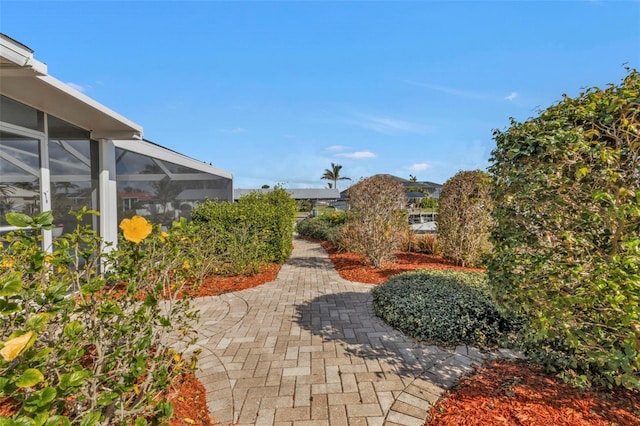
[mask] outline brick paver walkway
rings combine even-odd
[[[374,315],[370,300],[371,285],[350,282],[339,277],[323,248],[316,243],[296,238],[292,256],[283,266],[276,280],[258,287],[214,297],[199,298],[196,302],[202,313],[199,327],[201,355],[199,359],[197,375],[206,388],[209,410],[221,425],[413,425],[421,425],[427,417],[430,406],[462,374],[489,357],[508,356],[509,352],[486,354],[464,346],[449,350],[419,344],[388,326]]]

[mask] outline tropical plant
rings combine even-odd
[[[340,237],[341,244],[348,250],[362,255],[375,267],[380,267],[384,262],[392,259],[395,251],[401,248],[403,240],[409,231],[404,190],[401,184],[396,180],[387,176],[377,175],[360,181],[348,189],[350,206],[347,223],[342,227]]]
[[[620,85],[609,85],[606,89],[590,88],[573,99],[567,96],[535,117],[521,123],[512,120],[511,127],[494,133],[497,146],[492,155],[490,171],[494,182],[493,194],[495,226],[492,231],[494,250],[489,269],[495,296],[504,310],[522,315],[528,322],[523,339],[530,354],[561,374],[564,378],[585,386],[593,382],[640,389],[640,76],[636,70],[630,70]]]
[[[192,327],[198,318],[188,298],[177,298],[192,275],[184,249],[192,245],[189,241],[190,233],[180,226],[164,234],[139,216],[120,223],[124,233],[118,249],[106,250],[103,242],[89,226],[82,225],[84,216],[98,213],[85,209],[73,213],[78,223],[74,231],[56,239],[51,253],[42,250],[41,229],[52,229],[53,215],[49,210],[32,217],[15,213],[7,214],[7,222],[22,229],[2,236],[0,259],[0,400],[8,401],[15,409],[10,418],[0,416],[1,425],[65,425],[160,424],[172,416],[172,409],[165,392],[172,380],[193,362],[184,358],[184,352],[194,341],[195,333]]]
[[[451,178],[443,185],[438,203],[439,207],[437,233],[440,248],[444,257],[457,265],[466,267],[479,266],[490,251],[491,245],[489,240],[492,204],[490,195],[491,181],[489,175],[485,172],[478,170],[474,171],[461,171]]]
[[[331,163],[331,169],[325,169],[324,173],[320,179],[331,180],[333,183],[333,188],[338,188],[337,184],[338,180],[351,180],[351,178],[342,176],[340,174],[342,167],[342,165]]]

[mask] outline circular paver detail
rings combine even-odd
[[[255,425],[422,425],[431,406],[461,375],[469,372],[487,356],[472,348],[443,349],[420,344],[387,325],[374,315],[371,305],[370,285],[346,281],[338,275],[320,244],[295,238],[293,253],[282,267],[275,281],[253,288],[216,297],[200,298],[196,302],[201,311],[199,328],[201,352],[197,375],[206,387],[210,414],[222,424]]]

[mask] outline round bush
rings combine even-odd
[[[331,213],[333,214],[323,215],[313,218],[306,218],[296,224],[296,231],[303,236],[313,238],[318,240],[327,241],[333,244],[339,244],[339,233],[346,217],[346,213]]]
[[[393,327],[416,339],[449,346],[468,344],[486,348],[496,346],[505,339],[513,327],[512,323],[499,313],[489,294],[486,274],[477,272],[439,271],[422,270],[401,274],[393,277],[383,284],[374,288],[372,292],[374,309],[377,316]]]

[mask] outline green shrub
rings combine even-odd
[[[327,241],[335,245],[340,245],[340,230],[347,219],[347,214],[344,212],[337,212],[328,213],[312,218],[306,218],[296,224],[296,229],[299,235],[308,237],[323,241]]]
[[[633,69],[620,85],[611,85],[605,90],[590,88],[574,99],[567,97],[524,123],[513,122],[508,130],[494,132],[497,145],[492,158],[494,213],[496,225],[493,231],[494,254],[488,267],[496,298],[503,310],[520,314],[529,320],[523,339],[530,354],[561,374],[564,378],[581,385],[596,383],[640,389],[640,75]]]
[[[52,212],[44,212],[34,217],[13,213],[7,214],[7,222],[22,229],[3,236],[0,243],[0,399],[10,397],[18,409],[11,419],[0,416],[0,425],[37,425],[160,424],[172,416],[172,406],[166,399],[166,392],[171,382],[191,363],[181,355],[196,339],[192,325],[197,322],[197,314],[187,297],[178,298],[185,284],[193,278],[186,247],[193,247],[190,230],[180,226],[163,233],[140,217],[134,217],[135,227],[124,221],[121,225],[125,234],[118,249],[105,252],[102,241],[91,228],[82,224],[85,217],[96,212],[85,210],[73,214],[79,219],[75,231],[55,239],[53,253],[42,250],[41,229],[52,229]]]
[[[294,223],[296,212],[296,203],[285,190],[277,188],[268,193],[252,193],[242,197],[235,203],[212,201],[208,200],[194,209],[192,216],[194,223],[201,227],[202,237],[211,240],[211,256],[220,260],[219,272],[225,274],[255,273],[265,264],[273,262],[280,263],[287,259],[291,253],[292,248]]]
[[[360,181],[348,189],[349,204],[348,221],[341,229],[340,242],[345,249],[364,256],[370,264],[377,268],[381,266],[383,262],[393,259],[394,253],[402,247],[402,242],[409,230],[406,208],[406,200],[403,186],[396,180],[386,176],[378,175]]]
[[[372,290],[373,304],[376,315],[393,327],[398,329],[416,339],[449,346],[464,344],[475,345],[481,347],[492,347],[502,342],[513,329],[512,323],[499,313],[489,294],[489,290],[486,274],[471,272],[421,270],[397,275]]]
[[[442,188],[439,200],[439,207],[437,233],[440,248],[444,257],[457,265],[468,267],[480,266],[491,249],[489,238],[490,232],[492,203],[490,194],[491,180],[488,174],[480,170],[459,172],[445,183]]]

